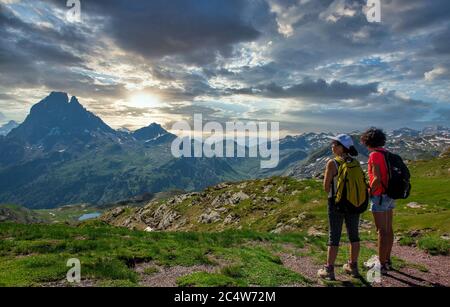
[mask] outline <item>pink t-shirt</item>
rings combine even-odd
[[[381,174],[381,178],[382,186],[381,186],[375,190],[372,190],[372,195],[376,195],[377,196],[381,195],[385,193],[385,188],[384,190],[383,186],[386,187],[388,183],[388,172],[386,164],[383,153],[374,150],[387,151],[383,148],[376,148],[370,153],[368,163],[368,170],[370,186],[371,186],[374,178],[373,171],[373,165],[378,165]]]

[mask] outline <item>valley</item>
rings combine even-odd
[[[450,286],[449,244],[450,196],[448,188],[450,182],[449,129],[442,127],[428,128],[420,131],[404,128],[389,133],[387,146],[405,158],[412,173],[412,192],[409,199],[398,201],[395,216],[394,271],[379,284],[368,283],[363,263],[376,254],[375,245],[376,233],[371,212],[364,212],[360,225],[363,242],[360,269],[363,275],[360,279],[350,278],[338,270],[338,281],[324,282],[317,279],[316,272],[325,259],[327,235],[327,208],[321,180],[325,163],[331,155],[327,133],[310,133],[280,139],[280,161],[275,169],[260,169],[260,158],[174,158],[171,154],[171,143],[177,137],[155,123],[133,132],[111,129],[98,117],[88,111],[73,97],[69,100],[67,94],[54,92],[33,107],[27,120],[0,138],[0,236],[0,286],[73,286],[65,280],[67,258],[78,258],[82,266],[81,286],[385,286]],[[367,150],[359,144],[359,133],[352,134],[363,168],[367,160]],[[348,255],[345,248],[338,257],[338,265],[342,264]]]
[[[262,157],[210,158],[174,158],[171,153],[171,143],[177,137],[155,123],[132,132],[114,130],[82,106],[76,97],[69,98],[66,93],[52,92],[49,96],[34,105],[25,121],[4,136],[0,136],[0,203],[12,203],[35,209],[48,209],[77,204],[103,205],[120,201],[148,193],[170,192],[175,190],[198,191],[225,181],[231,182],[282,175],[303,179],[320,177],[326,160],[331,155],[327,133],[306,133],[281,139],[279,143],[279,162],[276,168],[260,169]],[[409,160],[428,159],[439,156],[450,144],[449,129],[444,127],[436,127],[418,131],[406,128],[393,131],[388,135],[388,146]],[[358,135],[357,131],[352,134],[359,153],[358,160],[367,162],[367,150],[359,144]]]
[[[326,206],[325,197],[319,180],[280,177],[221,183],[199,192],[164,194],[145,200],[132,200],[95,208],[77,206],[58,209],[28,210],[33,215],[41,218],[55,214],[49,221],[5,221],[0,224],[0,286],[73,286],[65,280],[67,258],[80,258],[82,266],[82,282],[76,286],[119,286],[123,287],[150,286],[356,286],[422,286],[427,287],[450,286],[449,226],[450,212],[450,195],[448,189],[439,188],[449,184],[450,157],[447,153],[436,159],[411,163],[413,191],[409,199],[398,202],[395,217],[394,271],[382,279],[381,284],[367,282],[363,263],[376,254],[374,225],[370,212],[363,213],[361,223],[362,251],[360,265],[363,278],[349,278],[339,268],[337,281],[321,281],[314,275],[324,260],[327,237]],[[80,214],[102,210],[103,214],[99,218],[82,221],[77,220]],[[342,265],[348,255],[347,248],[342,248],[337,264]]]

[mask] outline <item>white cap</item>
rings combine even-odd
[[[342,144],[342,145],[348,149],[350,149],[351,146],[355,146],[354,145],[352,137],[346,134],[341,134],[337,136],[329,136],[327,137],[333,140],[337,141]]]

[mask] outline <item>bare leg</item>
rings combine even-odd
[[[327,264],[328,266],[332,265],[334,266],[336,258],[337,258],[338,251],[339,247],[337,246],[330,246],[328,247],[327,260]]]
[[[359,255],[360,249],[360,242],[353,242],[355,243],[351,243],[350,248],[350,253],[351,259],[349,260],[353,263],[357,263]]]
[[[386,227],[388,236],[388,241],[386,255],[386,260],[390,260],[391,258],[391,254],[394,241],[393,222],[393,210],[389,210],[387,213],[387,223]]]
[[[373,214],[378,234],[378,250],[379,260],[381,264],[385,264],[387,261],[387,254],[389,242],[388,236],[387,225],[387,212],[373,212]]]

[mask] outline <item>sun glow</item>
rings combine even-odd
[[[127,105],[135,107],[145,108],[146,107],[156,107],[160,106],[160,101],[158,97],[154,95],[146,93],[141,93],[133,95],[129,98],[127,102],[128,102]]]

